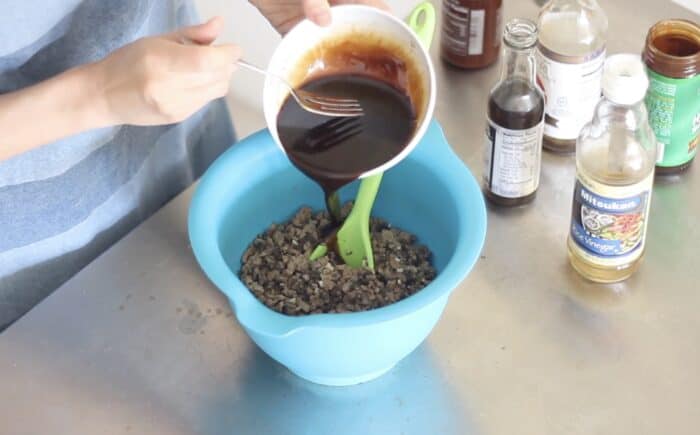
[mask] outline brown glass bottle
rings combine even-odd
[[[489,95],[485,153],[484,194],[494,204],[505,206],[515,206],[531,202],[535,197],[539,182],[544,116],[544,97],[540,89],[536,86],[534,49],[537,39],[536,25],[528,20],[516,19],[507,23],[504,35],[504,61],[501,79]]]
[[[502,0],[442,0],[441,56],[447,62],[458,67],[468,69],[476,69],[485,67],[494,63],[498,57],[500,50],[502,10]]]
[[[677,174],[687,169],[692,163],[700,143],[700,130],[696,128],[697,119],[700,119],[700,56],[700,25],[689,21],[674,19],[657,22],[648,32],[643,55],[650,81],[650,86],[645,100],[649,115],[649,120],[657,138],[659,151],[659,159],[656,165],[656,174],[661,175]]]

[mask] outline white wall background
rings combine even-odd
[[[700,0],[672,0],[676,3],[681,5],[694,12],[698,14],[700,14]]]

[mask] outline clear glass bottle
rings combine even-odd
[[[644,99],[649,81],[639,55],[623,54],[609,57],[605,64],[602,83],[604,97],[597,106],[592,121],[584,127],[577,141],[576,158],[577,175],[573,198],[572,215],[568,244],[569,258],[574,269],[587,279],[598,282],[616,282],[628,278],[638,267],[644,252],[656,156],[656,139],[649,124]]]
[[[537,55],[538,65],[538,83],[543,89],[546,96],[546,112],[544,136],[544,149],[556,152],[573,152],[580,130],[592,117],[594,109],[600,98],[602,68],[606,51],[606,35],[608,24],[606,15],[595,0],[550,0],[541,10],[539,17],[539,39]]]
[[[506,24],[503,39],[503,62],[501,78],[489,94],[484,160],[484,192],[487,199],[498,205],[513,206],[528,203],[534,199],[539,184],[544,113],[544,96],[536,84],[534,51],[537,41],[537,28],[534,22],[524,19],[514,19]]]

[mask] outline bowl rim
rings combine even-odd
[[[430,155],[419,163],[433,168],[456,203],[464,206],[456,208],[458,220],[465,222],[469,221],[472,226],[469,231],[459,231],[453,255],[435,279],[425,287],[407,298],[383,307],[361,312],[313,314],[300,316],[291,316],[274,311],[259,301],[229,267],[219,247],[219,228],[210,204],[222,204],[216,197],[247,191],[241,186],[232,186],[228,183],[218,183],[219,177],[230,176],[231,167],[245,160],[247,167],[253,167],[257,161],[267,163],[276,158],[279,169],[291,165],[285,155],[279,152],[268,130],[264,129],[248,137],[221,155],[207,171],[199,182],[190,205],[188,221],[188,231],[193,252],[200,267],[217,288],[228,297],[239,322],[245,329],[263,335],[281,337],[306,328],[343,328],[363,326],[384,322],[408,315],[429,305],[441,297],[452,292],[471,270],[479,257],[485,241],[487,221],[486,207],[480,187],[469,170],[449,146],[439,125],[433,120],[422,142],[430,141],[418,147],[408,158],[415,159],[424,153]],[[229,184],[225,191],[221,184]]]

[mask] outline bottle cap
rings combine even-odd
[[[631,105],[641,101],[645,97],[649,82],[644,66],[639,55],[633,54],[619,54],[608,57],[605,61],[602,82],[603,96],[614,103],[624,105]]]

